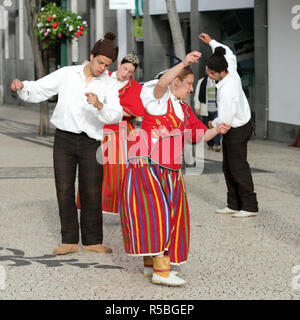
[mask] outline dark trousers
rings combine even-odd
[[[216,111],[214,112],[208,112],[208,116],[202,116],[202,120],[204,124],[208,127],[208,123],[209,121],[213,121],[218,116],[218,112]],[[208,146],[212,147],[215,146],[220,146],[221,136],[221,134],[217,134],[215,137],[207,142]]]
[[[103,238],[102,199],[102,183],[103,167],[96,161],[96,153],[99,146],[100,142],[90,138],[84,133],[79,134],[63,131],[57,129],[55,135],[53,155],[54,161],[55,182],[58,202],[61,225],[62,243],[71,244],[77,244],[79,241],[79,227],[77,209],[75,199],[75,183],[77,167],[79,168],[78,179],[81,207],[80,219],[81,239],[83,245],[102,244]]]
[[[253,131],[252,124],[251,126],[250,122],[239,128],[231,128],[223,137],[223,170],[227,186],[227,204],[230,209],[237,210],[244,210],[250,212],[258,212],[258,205],[255,192],[250,168],[247,159],[247,144],[252,135]]]

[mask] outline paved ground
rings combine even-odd
[[[113,254],[109,255],[81,252],[62,257],[56,257],[51,252],[60,242],[60,230],[52,167],[52,150],[53,136],[41,137],[37,136],[39,116],[37,108],[6,106],[1,105],[0,110],[0,217],[0,299],[117,299],[176,299],[290,299],[295,300],[300,298],[300,257],[300,171],[300,149],[289,147],[285,144],[256,140],[249,142],[249,161],[252,168],[255,187],[259,202],[260,212],[257,217],[245,219],[234,219],[229,216],[222,216],[214,214],[215,208],[224,206],[226,188],[221,169],[221,154],[205,150],[205,169],[203,175],[185,175],[191,214],[191,245],[189,261],[180,268],[180,273],[188,284],[183,288],[169,288],[152,285],[149,280],[142,277],[142,259],[129,257],[124,253],[118,216],[104,216],[104,243],[113,247]],[[6,282],[1,286],[1,270],[3,275],[3,269],[6,273]]]

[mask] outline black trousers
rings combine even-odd
[[[244,210],[250,212],[258,212],[258,205],[250,168],[247,159],[247,144],[253,133],[253,129],[250,122],[239,128],[231,128],[223,137],[223,141],[222,145],[223,151],[223,170],[225,177],[228,192],[227,193],[227,204],[230,209],[237,210]]]
[[[75,195],[75,183],[77,166],[79,170],[78,175],[78,179],[81,207],[80,219],[81,239],[83,245],[102,244],[103,238],[102,198],[102,185],[103,167],[96,161],[96,153],[99,146],[100,142],[90,138],[84,133],[79,134],[63,131],[56,129],[53,154],[54,164],[55,182],[58,202],[61,225],[62,243],[69,244],[77,244],[79,241],[79,226]]]

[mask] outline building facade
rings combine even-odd
[[[297,90],[297,77],[300,72],[298,53],[300,49],[300,0],[189,0],[177,0],[176,2],[186,47],[186,51],[199,50],[204,55],[198,65],[192,65],[196,81],[204,75],[206,62],[211,53],[209,46],[204,45],[198,38],[199,33],[206,32],[216,39],[230,46],[237,56],[238,64],[243,86],[250,105],[257,137],[290,143],[294,141],[300,126],[300,90]],[[174,48],[164,0],[144,0],[134,1],[137,7],[133,10],[110,10],[110,0],[65,0],[69,9],[81,13],[89,25],[88,33],[77,42],[69,43],[67,52],[68,64],[78,64],[88,58],[92,45],[108,31],[114,31],[118,36],[118,44],[120,48],[120,59],[134,48],[142,63],[135,74],[137,81],[149,81],[159,72],[167,68],[174,60],[165,53],[174,54]],[[35,75],[30,43],[26,30],[26,15],[24,11],[24,0],[0,0],[0,68],[0,102],[17,103],[8,88],[12,78],[17,77],[21,79],[34,79]],[[44,55],[48,72],[60,66],[59,47]],[[116,62],[111,68],[116,68]],[[6,6],[11,1],[11,6]]]

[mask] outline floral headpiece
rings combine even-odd
[[[125,58],[124,56],[124,60],[125,60],[137,66],[140,62],[137,56],[133,50],[131,53],[129,53]]]

